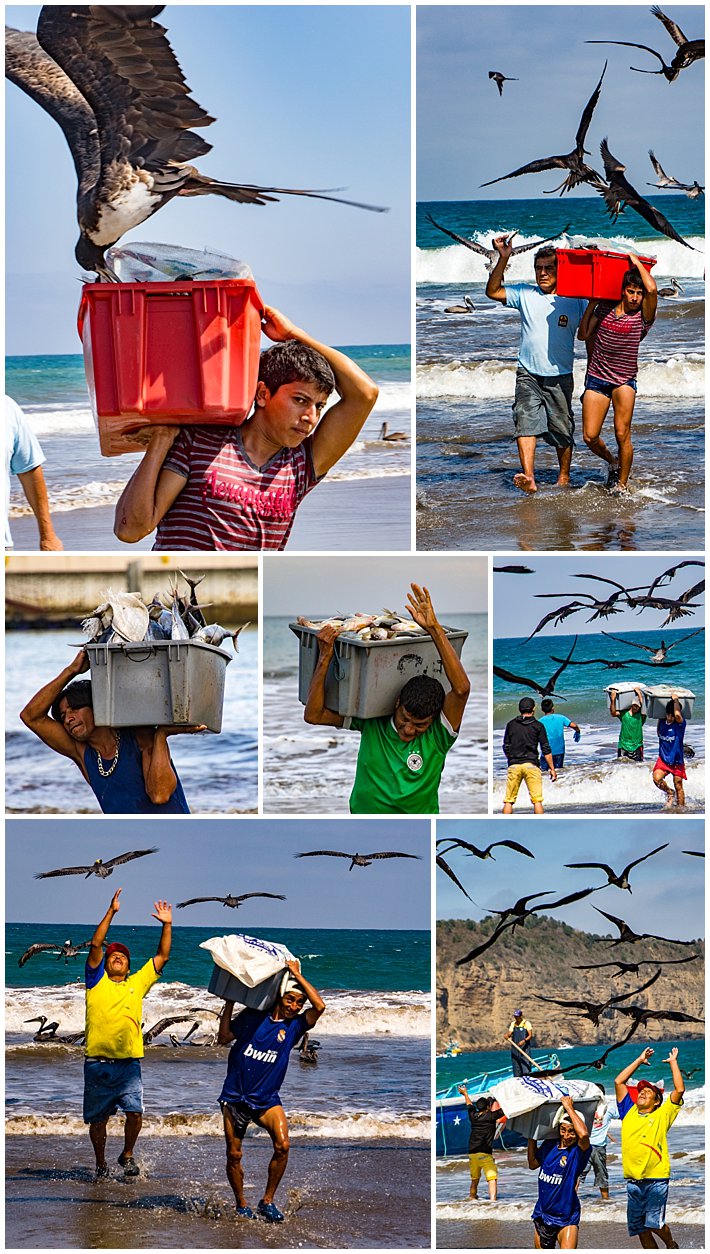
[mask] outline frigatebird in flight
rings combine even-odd
[[[657,58],[661,65],[661,69],[654,71],[630,66],[633,71],[651,74],[662,74],[670,84],[677,79],[681,71],[705,56],[705,39],[688,40],[677,23],[667,16],[657,5],[651,8],[652,14],[661,21],[675,43],[678,49],[670,65],[666,64],[662,57],[658,52],[646,45],[627,41],[591,40],[585,42],[592,44],[613,44],[617,46],[627,46],[645,50]]]
[[[693,250],[693,246],[684,239],[661,212],[652,205],[630,184],[624,173],[626,166],[610,152],[606,137],[601,142],[600,148],[608,184],[598,189],[605,201],[610,216],[615,223],[626,207],[630,207],[658,232]]]
[[[503,75],[501,72],[489,71],[488,74],[489,80],[493,80],[495,82],[501,97],[503,93],[503,83],[506,81],[519,81],[519,79]]]
[[[572,646],[568,655],[543,685],[530,678],[517,675],[493,664],[493,673],[498,677],[511,684],[529,686],[543,697],[553,695],[556,683],[562,673],[568,665],[579,637],[575,636]],[[561,700],[565,700],[565,698],[557,694]]]
[[[619,975],[634,974],[639,975],[641,966],[648,965],[659,966],[684,964],[701,959],[701,955],[697,954],[680,959],[670,960],[653,959],[649,960],[640,960],[636,963],[619,960],[615,960],[611,962],[573,966],[572,969],[581,970],[592,970],[613,967],[618,968],[610,977],[616,979]]]
[[[522,565],[507,565],[505,566],[493,567],[493,573],[500,573],[524,575],[533,574],[535,573],[533,569]]]
[[[554,1004],[566,1009],[578,1009],[581,1013],[580,1017],[588,1017],[594,1026],[598,1028],[600,1017],[604,1011],[631,997],[639,994],[652,985],[660,978],[662,973],[659,968],[650,979],[643,985],[625,994],[615,995],[600,1003],[592,1002],[588,1000],[562,1000],[541,995],[533,995],[535,999]]]
[[[157,847],[148,849],[124,853],[105,862],[101,859],[96,859],[92,865],[62,868],[43,873],[35,874],[34,879],[40,879],[62,876],[83,874],[87,880],[92,874],[101,879],[105,879],[112,874],[115,867],[141,857],[157,852]]]
[[[599,173],[585,163],[584,157],[587,152],[584,144],[595,107],[599,99],[602,83],[607,66],[606,62],[600,79],[584,109],[575,139],[575,147],[570,153],[535,160],[505,175],[485,183],[480,186],[489,186],[501,181],[529,173],[558,169],[567,170],[567,176],[561,185],[544,194],[553,194],[558,191],[562,195],[585,181],[600,191],[605,185]]]
[[[475,947],[466,956],[456,961],[456,966],[460,966],[474,959],[491,947],[503,932],[510,929],[514,930],[525,923],[525,919],[538,912],[545,912],[579,901],[598,890],[594,888],[587,888],[575,892],[555,901],[542,903],[537,907],[528,907],[523,903],[533,900],[548,893],[529,895],[516,901],[512,907],[505,911],[489,911],[503,916],[502,921],[484,943]]]
[[[609,670],[617,670],[625,668],[629,666],[637,667],[641,665],[646,666],[659,665],[656,663],[643,661],[639,662],[636,658],[620,660],[596,658],[579,661],[573,661],[568,664],[572,666],[580,666],[599,665],[604,667]],[[682,662],[668,662],[664,664],[665,668],[682,665]],[[551,655],[553,662],[562,660],[552,655]]]
[[[435,858],[436,864],[463,893],[470,902],[472,900],[470,896],[446,861],[443,855],[437,852]]]
[[[77,208],[80,236],[74,253],[79,264],[108,281],[118,281],[104,258],[107,248],[175,197],[215,194],[233,201],[262,205],[285,194],[339,200],[328,192],[222,182],[203,175],[191,162],[212,148],[193,128],[207,127],[215,120],[193,100],[163,27],[154,20],[166,6],[114,5],[80,6],[69,4],[42,6],[36,33],[6,30],[6,75],[58,122],[70,147],[78,180]],[[340,200],[344,203],[379,211],[378,207]]]
[[[443,852],[447,854],[454,848],[459,847],[465,849],[471,856],[475,856],[483,860],[487,859],[496,860],[493,856],[491,850],[499,846],[510,848],[530,858],[534,858],[534,854],[522,845],[512,839],[497,840],[483,849],[461,838],[455,837],[442,837],[436,840],[437,845],[446,843],[450,846]]]
[[[655,939],[661,942],[679,945],[687,947],[696,943],[694,940],[682,941],[646,933],[638,934],[623,920],[605,912],[594,905],[593,908],[619,929],[619,936],[609,943],[613,947],[623,943],[635,943],[647,939]]]
[[[564,864],[568,869],[586,869],[597,868],[603,870],[607,876],[607,885],[614,885],[620,889],[632,892],[628,877],[633,868],[669,846],[667,842],[641,857],[629,862],[620,872],[616,873],[607,863],[587,862],[568,864]]]

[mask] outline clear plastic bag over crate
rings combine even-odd
[[[146,283],[191,280],[240,279],[253,279],[252,270],[247,263],[212,250],[196,250],[168,244],[134,242],[130,244],[108,249],[107,261],[121,282]]]

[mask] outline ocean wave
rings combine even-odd
[[[529,1221],[532,1203],[529,1198],[523,1201],[491,1202],[487,1200],[483,1203],[468,1200],[439,1202],[436,1207],[437,1220],[447,1220],[481,1221],[484,1217],[488,1221]],[[582,1213],[582,1233],[585,1222],[626,1224],[626,1200],[603,1202],[584,1199]],[[704,1225],[705,1217],[702,1207],[680,1203],[674,1199],[673,1210],[673,1222],[677,1224]],[[695,1181],[696,1186],[701,1182]]]
[[[654,240],[652,244],[647,240],[636,240],[629,236],[618,235],[613,238],[600,236],[592,237],[569,234],[553,242],[555,247],[572,248],[593,244],[602,249],[623,252],[632,251],[638,254],[657,257],[657,263],[653,270],[654,277],[675,277],[681,280],[694,278],[703,279],[705,266],[704,237],[692,236],[688,240],[695,252],[670,239]],[[489,275],[485,258],[458,244],[431,249],[416,248],[416,280],[418,284],[435,284],[486,283]],[[506,271],[509,282],[530,281],[532,274],[532,251],[512,257]],[[489,231],[474,231],[470,238],[488,248],[494,235],[501,233],[497,228]],[[515,241],[516,246],[540,241],[541,235],[518,235]]]
[[[333,1111],[328,1114],[288,1110],[290,1136],[307,1135],[309,1139],[370,1140],[387,1138],[407,1140],[429,1140],[431,1136],[431,1118],[422,1112],[362,1111]],[[171,1113],[161,1116],[144,1115],[143,1136],[163,1138],[174,1137],[211,1136],[223,1138],[223,1123],[221,1112],[211,1113]],[[26,1114],[8,1115],[5,1130],[7,1136],[84,1136],[86,1131],[81,1117],[64,1114]],[[245,1136],[265,1138],[268,1134],[251,1126]]]
[[[512,399],[515,391],[516,361],[502,362],[496,359],[464,361],[457,359],[450,362],[419,366],[417,373],[417,398],[432,399],[440,397],[459,397],[465,399]],[[663,361],[646,361],[639,364],[638,387],[640,397],[699,398],[704,396],[705,388],[704,357],[697,353],[678,353]],[[574,368],[575,392],[579,394],[583,390],[586,365],[579,359]]]
[[[126,479],[119,481],[93,481],[73,487],[62,488],[52,487],[50,493],[50,502],[52,513],[60,513],[100,506],[114,506],[125,486]],[[30,506],[24,500],[12,505],[10,511],[10,518],[24,517],[32,513]],[[129,468],[127,466],[126,475],[128,477]]]
[[[652,760],[638,765],[614,761],[597,765],[589,764],[583,767],[566,766],[555,784],[547,784],[545,788],[545,807],[552,810],[558,807],[593,810],[602,800],[605,807],[616,805],[645,805],[661,810],[662,798],[652,783]],[[705,800],[705,763],[696,761],[686,764],[687,777],[685,791],[688,805],[694,809]],[[493,790],[494,805],[502,804],[504,789],[502,774],[495,780]]]
[[[410,464],[386,468],[378,465],[366,470],[362,465],[357,469],[350,470],[342,469],[329,472],[327,481],[336,482],[401,477],[410,475],[411,471]]]
[[[431,996],[426,992],[348,991],[325,989],[323,994],[327,1004],[326,1016],[318,1025],[319,1036],[388,1036],[429,1037],[431,1025]],[[80,1031],[84,1025],[84,989],[82,983],[58,989],[50,986],[10,988],[6,990],[5,1011],[5,1031],[28,1038],[31,1032],[24,1021],[39,1011],[59,1021],[59,1035]],[[224,1003],[201,988],[179,983],[155,986],[144,1008],[147,1026],[166,1016],[188,1013],[190,1007],[198,1006],[220,1013]],[[204,1021],[205,1026],[217,1022],[210,1014]],[[37,1043],[36,1050],[45,1050],[47,1045]]]

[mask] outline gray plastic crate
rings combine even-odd
[[[433,640],[427,634],[381,641],[363,641],[351,636],[336,638],[333,656],[326,675],[325,692],[327,709],[346,717],[373,718],[391,714],[394,710],[396,699],[405,683],[414,676],[427,675],[440,681],[447,692],[450,687]],[[299,640],[299,701],[305,705],[319,653],[316,629],[293,623],[288,624]],[[468,633],[445,626],[446,633],[459,658]]]
[[[611,691],[614,690],[617,694],[616,706],[619,713],[623,713],[629,710],[632,704],[636,699],[634,688],[638,687],[641,693],[643,699],[642,708],[642,713],[647,715],[647,698],[645,686],[641,683],[634,685],[627,681],[616,684],[611,684],[605,688],[611,706]]]
[[[653,719],[663,719],[666,715],[666,705],[674,691],[677,695],[684,719],[691,720],[696,695],[690,690],[679,688],[677,689],[670,685],[655,685],[646,688],[647,704],[646,714]]]
[[[94,720],[98,726],[127,727],[205,724],[213,732],[221,731],[226,666],[233,659],[221,650],[198,641],[166,641],[140,643],[92,644],[86,646],[91,668]]]

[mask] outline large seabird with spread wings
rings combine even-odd
[[[78,178],[77,213],[81,233],[74,255],[81,266],[113,282],[116,277],[103,259],[106,249],[176,196],[216,194],[235,201],[262,205],[284,194],[315,197],[375,209],[317,191],[227,183],[202,175],[190,162],[210,151],[211,146],[191,128],[209,126],[215,119],[194,101],[162,26],[154,20],[166,6],[58,5],[41,8],[36,37],[30,32],[6,29],[6,75],[59,123],[69,144]]]

